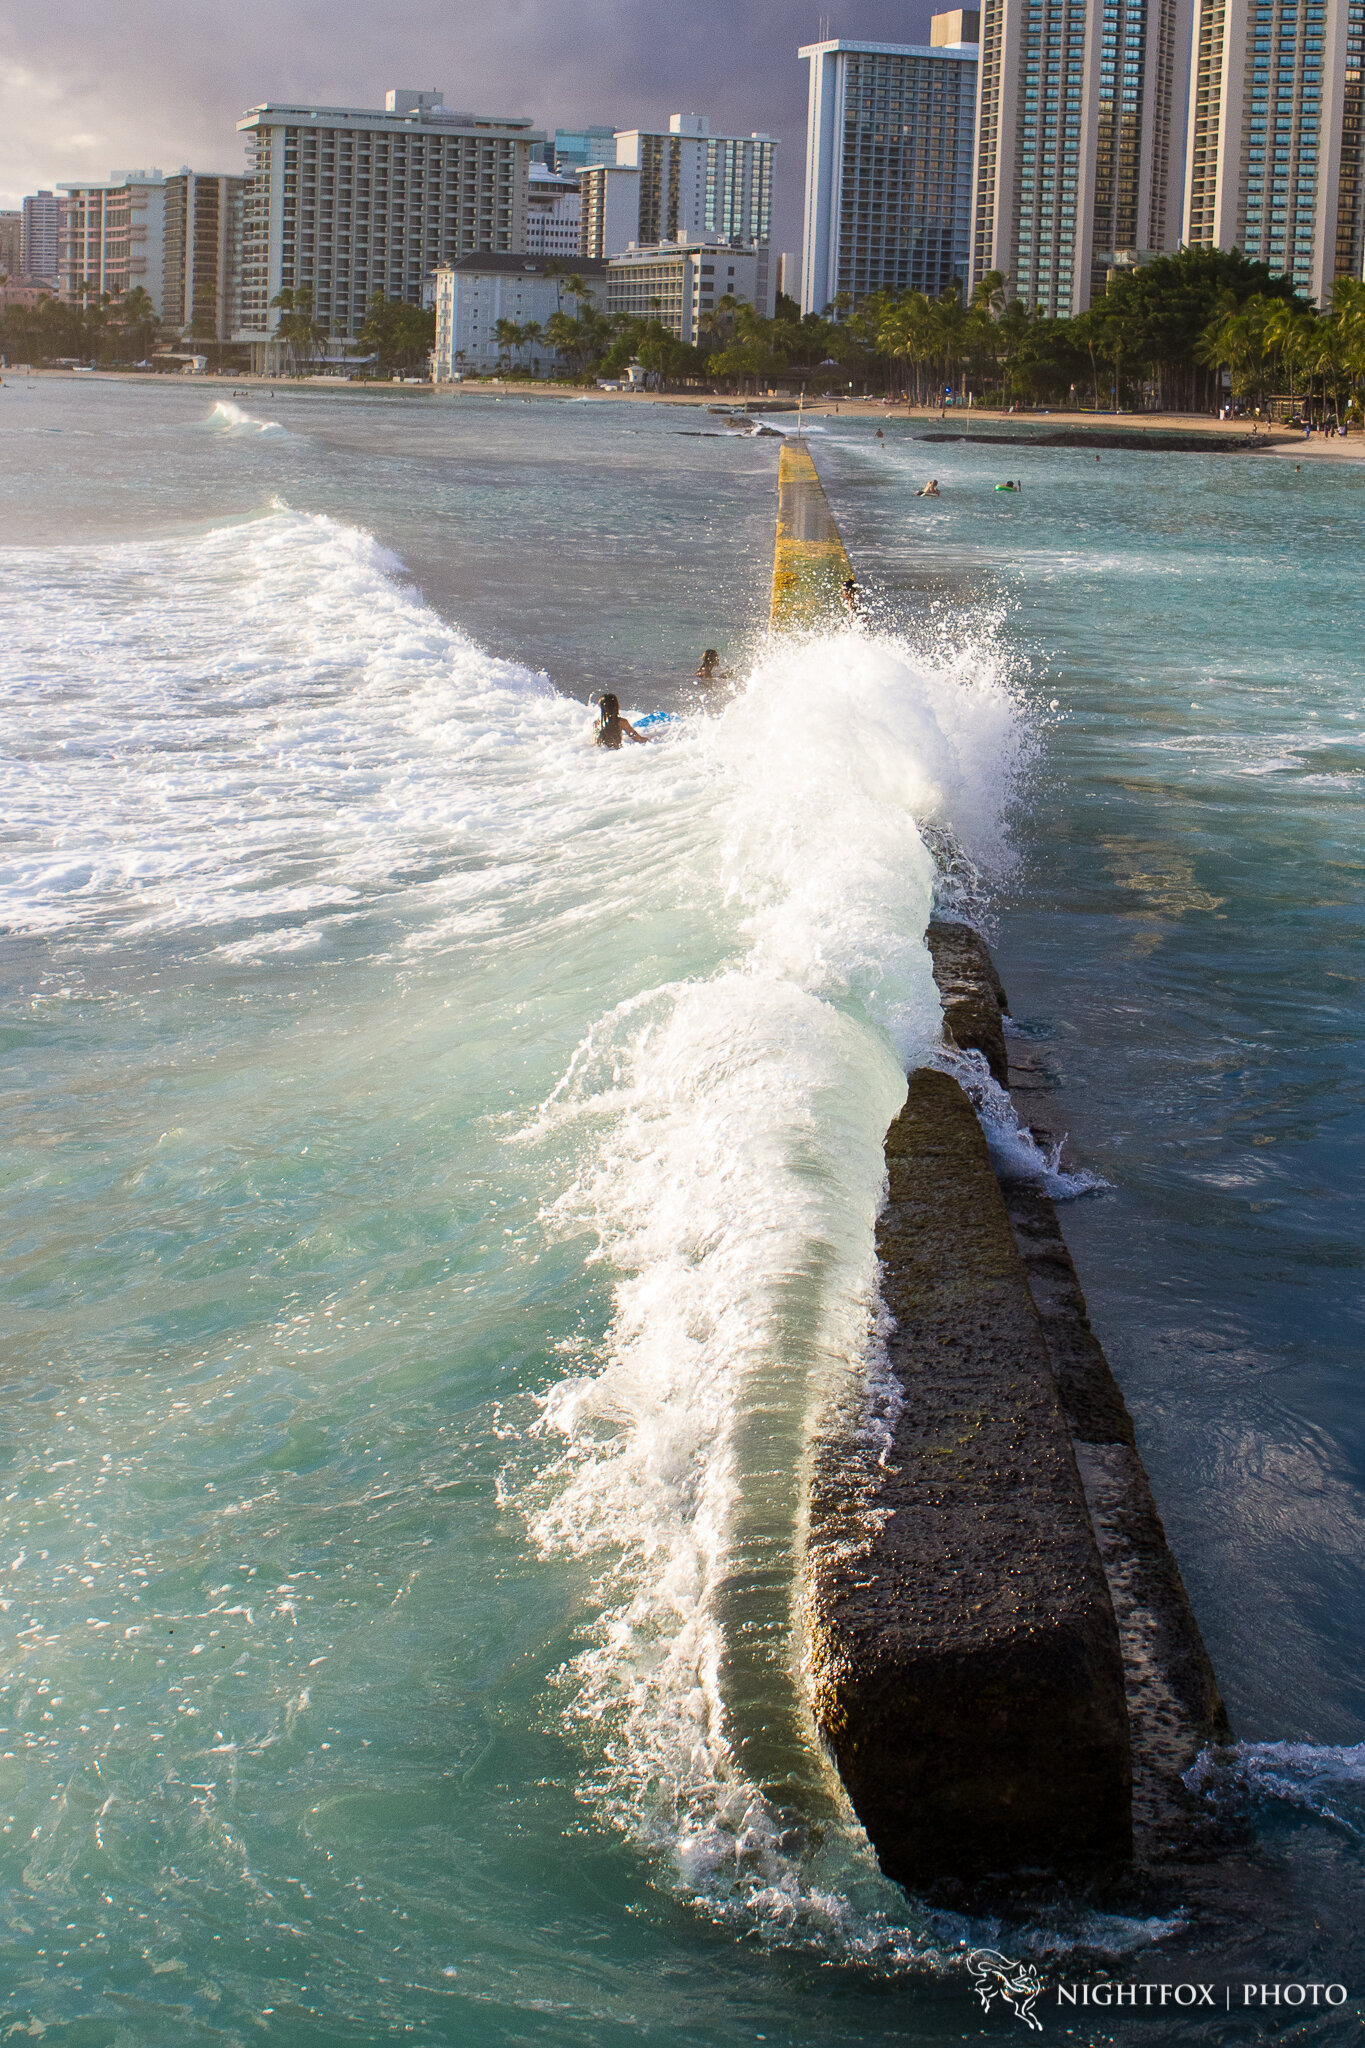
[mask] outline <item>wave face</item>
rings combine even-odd
[[[266,434],[280,436],[288,432],[279,421],[259,418],[230,400],[220,400],[215,405],[205,424],[212,430],[223,433],[229,432],[254,436]]]
[[[6,651],[9,745],[0,772],[9,836],[0,875],[0,914],[12,932],[87,931],[104,939],[178,929],[192,943],[231,937],[242,945],[308,942],[324,922],[392,893],[406,862],[447,855],[486,823],[510,862],[540,837],[535,803],[516,796],[529,751],[557,755],[576,735],[586,716],[530,672],[492,660],[434,616],[400,580],[398,563],[367,535],[327,519],[280,512],[196,539],[8,558],[16,589],[30,580],[17,630]]]
[[[1008,859],[1001,819],[1030,738],[992,638],[910,642],[864,630],[769,646],[727,703],[613,757],[591,746],[588,708],[442,622],[366,532],[283,509],[191,538],[9,555],[15,626],[4,645],[1,911],[55,1045],[14,1136],[40,1153],[61,1091],[84,1091],[105,1151],[73,1132],[64,1214],[71,1242],[111,1246],[76,1293],[45,1270],[20,1345],[38,1388],[64,1318],[85,1367],[91,1418],[51,1481],[35,1436],[32,1481],[75,1531],[96,1502],[113,1563],[107,1614],[87,1633],[77,1563],[5,1522],[52,1630],[45,1682],[86,1715],[117,1680],[125,1734],[94,1759],[139,1837],[138,1880],[163,1900],[229,1840],[269,1845],[279,1801],[321,1797],[307,1770],[252,1786],[255,1766],[321,1712],[362,1788],[403,1780],[397,1743],[430,1740],[421,1688],[372,1716],[385,1654],[442,1669],[456,1603],[462,1642],[503,1614],[507,1575],[528,1575],[530,1613],[574,1607],[574,1633],[530,1622],[520,1653],[535,1681],[527,1718],[569,1753],[592,1819],[615,1828],[658,1886],[753,1935],[852,1961],[950,1958],[964,1932],[885,1886],[809,1728],[793,1620],[811,1420],[840,1390],[870,1386],[876,1312],[873,1243],[885,1128],[940,1027],[924,933],[943,841],[986,872]],[[158,1668],[132,1662],[147,1585],[208,1655],[234,1651],[232,1704],[202,1662],[169,1712]],[[468,1540],[445,1495],[458,1461],[495,1480],[499,1519]],[[354,1568],[413,1597],[401,1654],[382,1602],[365,1637],[350,1622]],[[54,1781],[92,1769],[87,1722],[63,1721],[41,1740]],[[477,1695],[440,1723],[472,1775],[494,1738]],[[55,1902],[83,1853],[79,1801],[42,1868]],[[273,1558],[270,1599],[242,1597],[236,1575],[257,1552]],[[157,1832],[169,1785],[196,1785],[201,1806]],[[1086,1923],[1111,1946],[1151,1938],[1149,1923]],[[101,1032],[88,1067],[64,1030],[77,1012]],[[447,1560],[439,1584],[422,1576],[414,1529]],[[298,1840],[329,1826],[327,1802],[299,1809]],[[254,1898],[250,1848],[226,1892]],[[235,1819],[214,1801],[230,1750]]]

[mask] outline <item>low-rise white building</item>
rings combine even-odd
[[[686,344],[696,344],[703,318],[727,294],[754,307],[767,318],[774,314],[774,295],[766,248],[754,249],[680,236],[676,241],[629,248],[606,262],[606,312],[659,322]]]
[[[435,278],[436,341],[433,356],[433,382],[456,381],[463,373],[496,371],[503,359],[538,376],[549,374],[559,361],[553,347],[542,339],[544,328],[556,312],[576,313],[576,302],[565,288],[568,275],[577,275],[600,295],[605,266],[591,261],[519,254],[476,253],[437,270]],[[526,337],[513,347],[499,340],[498,326],[503,320],[517,325]]]

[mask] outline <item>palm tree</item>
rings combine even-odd
[[[508,365],[508,357],[510,353],[519,351],[522,338],[522,330],[515,321],[501,317],[495,324],[494,332],[500,348],[499,368],[503,371]]]
[[[903,360],[914,367],[915,404],[923,403],[921,370],[929,356],[933,340],[933,308],[924,293],[911,290],[889,307],[877,330],[876,345],[884,353]]]
[[[270,302],[272,308],[278,308],[282,314],[275,333],[288,349],[291,366],[311,364],[327,332],[316,320],[314,309],[314,295],[311,286],[302,286],[295,288],[285,288]]]
[[[1341,369],[1352,392],[1351,407],[1358,411],[1360,387],[1365,383],[1365,279],[1339,278],[1333,286],[1331,319],[1338,332]]]
[[[143,359],[156,334],[159,322],[153,300],[143,287],[137,286],[125,292],[116,303],[114,314],[117,325],[127,337],[135,360]]]

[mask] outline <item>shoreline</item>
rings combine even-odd
[[[1202,414],[1079,411],[1059,408],[1022,413],[987,407],[947,409],[910,405],[897,398],[822,398],[805,404],[805,418],[849,417],[925,425],[971,440],[974,426],[1015,428],[1023,441],[1031,428],[1047,432],[1184,434],[1219,441],[1249,442],[1253,421],[1214,419]],[[786,402],[740,395],[728,400],[718,394],[596,390],[516,379],[434,387],[429,383],[355,383],[323,376],[283,379],[242,374],[227,378],[163,378],[179,388],[186,382],[223,397],[223,386],[252,393],[363,393],[435,398],[451,404],[467,394],[541,401],[644,404],[707,409],[715,405]],[[1254,445],[1239,445],[1233,453],[1295,455],[1297,460],[1365,461],[1365,432],[1339,438],[1305,440],[1302,431],[1281,425],[1261,426]],[[33,379],[149,385],[162,377],[126,370],[22,369],[4,371],[3,382],[16,384]]]

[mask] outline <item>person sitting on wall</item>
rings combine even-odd
[[[850,618],[856,617],[859,609],[859,596],[855,578],[851,575],[843,581],[841,592],[842,600]]]

